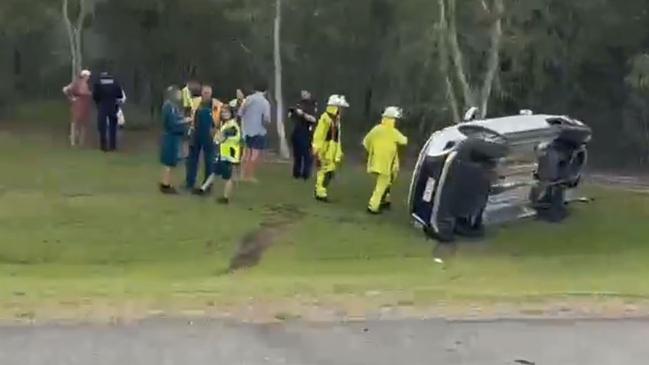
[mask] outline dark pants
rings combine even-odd
[[[293,167],[293,176],[297,179],[304,179],[306,180],[310,178],[313,160],[311,144],[311,140],[309,137],[299,136],[293,136],[292,138],[294,162]]]
[[[215,147],[211,137],[209,135],[203,136],[195,135],[189,149],[189,155],[186,161],[186,187],[192,190],[195,186],[198,173],[198,166],[201,153],[202,151],[204,162],[204,177],[203,181],[207,179],[211,174],[214,160]]]
[[[97,124],[99,135],[100,146],[102,151],[112,151],[116,150],[117,144],[117,128],[118,124],[117,117],[117,112],[116,108],[111,108],[103,107],[98,110],[98,117]]]

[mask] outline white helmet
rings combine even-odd
[[[403,117],[403,112],[402,108],[394,106],[390,106],[385,109],[385,110],[382,116],[385,118],[402,119]]]
[[[85,69],[81,71],[80,74],[81,77],[90,77],[91,75],[91,71],[90,71],[86,69]]]
[[[346,108],[350,106],[346,100],[345,96],[343,95],[342,95],[335,94],[330,96],[327,105],[330,106],[342,107]]]

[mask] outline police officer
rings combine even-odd
[[[98,126],[100,145],[102,151],[115,151],[117,146],[117,134],[119,105],[125,101],[125,95],[122,88],[116,79],[107,72],[102,72],[99,78],[95,81],[93,89],[93,99],[97,105]]]
[[[313,133],[317,120],[315,116],[317,115],[317,104],[312,98],[311,93],[306,90],[301,90],[301,101],[294,107],[289,110],[289,117],[293,120],[294,126],[291,138],[293,149],[294,164],[293,167],[293,178],[300,179],[308,180],[311,174],[312,162],[312,145]]]

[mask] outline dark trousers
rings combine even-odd
[[[118,124],[117,117],[117,110],[110,108],[100,108],[98,111],[98,117],[97,124],[99,135],[100,146],[102,151],[112,151],[116,150],[117,144],[117,128]]]
[[[313,161],[311,142],[311,139],[307,137],[293,136],[292,140],[293,148],[293,156],[294,160],[293,169],[293,176],[297,179],[304,179],[306,180],[310,178]]]
[[[189,149],[189,154],[186,163],[186,187],[192,190],[195,186],[198,173],[198,168],[200,156],[202,151],[204,162],[204,181],[211,175],[214,161],[215,147],[213,142],[209,135],[205,136],[197,136],[194,137]]]

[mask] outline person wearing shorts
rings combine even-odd
[[[261,155],[266,146],[266,137],[267,133],[266,126],[271,122],[271,109],[270,104],[266,97],[267,87],[265,83],[258,83],[253,94],[247,97],[243,103],[239,111],[239,115],[241,116],[242,128],[246,146],[243,156],[241,172],[241,181],[257,182],[256,172]]]
[[[264,135],[257,135],[253,136],[246,136],[245,140],[245,144],[247,149],[254,150],[263,151],[266,147],[266,136]]]

